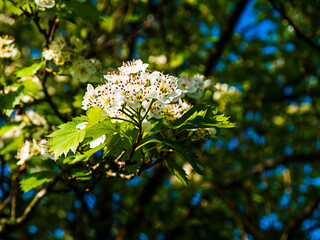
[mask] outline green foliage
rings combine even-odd
[[[188,181],[189,181],[187,177],[186,173],[183,169],[183,168],[178,165],[175,161],[171,160],[166,160],[166,164],[170,172],[174,175],[186,186],[188,185]]]
[[[82,121],[79,119],[75,119],[71,122],[70,122],[60,125],[58,130],[55,131],[49,135],[50,139],[48,143],[49,146],[51,146],[49,151],[53,153],[55,157],[55,159],[58,159],[63,153],[66,157],[70,150],[74,153],[75,153],[77,148],[82,141],[84,140],[86,132],[85,129],[81,130],[75,127]]]
[[[28,191],[37,187],[47,182],[53,181],[52,180],[52,178],[57,174],[51,171],[40,171],[42,172],[37,172],[29,174],[28,176],[20,181],[20,186],[23,192],[28,192]]]
[[[10,116],[13,111],[13,109],[20,101],[23,96],[22,92],[24,87],[22,86],[15,91],[11,92],[7,94],[0,94],[0,103],[1,101],[0,110],[1,112],[7,114],[5,115]]]
[[[227,117],[223,115],[217,115],[218,111],[218,109],[209,105],[205,104],[200,104],[195,106],[187,112],[180,118],[171,123],[170,126],[174,129],[186,129],[209,128],[213,127],[226,128],[230,128],[235,127],[235,123],[230,122],[229,119],[231,117]]]
[[[43,61],[41,62],[32,64],[31,66],[23,68],[17,71],[16,72],[16,76],[21,78],[22,77],[28,77],[33,76],[41,69],[43,69],[46,64],[47,63]]]
[[[0,58],[0,239],[51,239],[63,233],[62,239],[209,239],[211,235],[219,239],[318,239],[317,225],[306,227],[310,223],[318,223],[319,207],[319,120],[320,94],[319,53],[319,2],[310,0],[204,1],[122,1],[116,0],[95,2],[84,0],[55,1],[52,8],[38,7],[34,0],[27,1],[18,0],[8,1],[0,0],[0,23],[1,35],[15,36],[15,46],[20,52],[16,58]],[[136,115],[123,121],[109,118],[100,108],[81,109],[87,85],[91,83],[94,88],[104,83],[103,75],[117,70],[121,63],[137,56],[152,69],[174,76],[202,74],[210,80],[201,98],[195,99],[186,94],[185,101],[193,106],[189,111],[181,112],[180,118],[145,118],[149,121],[142,130],[141,116],[126,104],[120,106]],[[94,69],[90,66],[89,77],[80,78],[76,67],[93,60],[102,62],[98,77],[93,76]],[[43,49],[52,47],[64,53],[53,55],[58,59],[44,60]],[[39,192],[51,186],[42,198],[34,198],[35,193],[22,193],[34,188]],[[92,149],[90,143],[104,135],[106,140]],[[28,159],[18,166],[18,152]],[[83,130],[75,128],[82,122],[88,122]],[[49,139],[49,151],[40,141]],[[52,160],[49,153],[53,153],[56,161]]]

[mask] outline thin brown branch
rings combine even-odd
[[[309,202],[305,207],[302,213],[296,217],[291,219],[284,230],[280,239],[283,240],[292,239],[294,236],[296,231],[297,231],[300,229],[303,222],[303,221],[311,216],[313,212],[318,206],[320,202],[320,194],[318,194],[314,199],[309,201]]]
[[[224,25],[224,27],[221,32],[221,36],[219,40],[215,45],[213,49],[212,49],[207,61],[206,69],[205,70],[204,75],[207,76],[211,73],[213,67],[216,65],[222,54],[224,49],[231,38],[235,27],[240,18],[241,15],[246,6],[249,1],[250,0],[240,0],[236,6],[226,25]]]
[[[46,101],[48,102],[52,109],[62,122],[66,122],[68,120],[63,116],[62,116],[53,102],[50,95],[49,95],[46,85],[47,77],[47,73],[45,70],[44,75],[42,81],[42,86],[45,96]]]
[[[60,19],[56,17],[58,16],[55,16],[52,22],[52,24],[49,23],[49,26],[51,30],[50,29],[50,34],[48,34],[48,38],[47,42],[49,45],[52,41],[54,37],[55,32],[59,24],[60,20]],[[50,26],[51,24],[51,28]]]
[[[50,191],[56,183],[58,179],[58,175],[56,177],[52,179],[50,183],[48,183],[46,187],[37,193],[36,195],[26,208],[22,215],[19,217],[15,219],[11,219],[11,221],[8,219],[1,224],[0,227],[0,237],[6,236],[13,230],[25,222],[31,215],[33,213],[40,202]]]
[[[305,42],[314,49],[319,52],[320,52],[320,46],[318,45],[311,39],[304,34],[303,33],[295,24],[292,20],[287,14],[283,5],[279,2],[274,0],[270,0],[270,2],[275,10],[279,12],[282,17],[283,18],[288,21],[288,22],[293,28],[297,36],[298,37]]]
[[[237,223],[240,221],[248,231],[252,234],[255,239],[266,240],[267,238],[263,235],[246,214],[245,212],[241,211],[238,207],[238,203],[231,199],[221,187],[215,183],[212,183],[212,186],[220,196],[227,205],[232,212],[236,222]]]
[[[275,159],[271,159],[267,160],[263,163],[260,163],[254,166],[245,173],[241,172],[242,177],[243,176],[249,176],[261,174],[263,172],[269,169],[273,169],[280,165],[280,164],[284,164],[293,163],[297,161],[307,162],[314,161],[318,161],[320,158],[320,152],[314,152],[316,153],[304,154],[297,154],[289,156],[282,157]],[[225,181],[222,185],[225,187],[238,186],[238,184],[240,184],[243,179],[242,178],[238,178],[234,176],[234,177],[231,178]]]

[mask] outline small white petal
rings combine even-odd
[[[148,120],[144,119],[142,122],[142,131],[147,132],[149,132],[151,129],[151,124]]]
[[[107,136],[103,135],[102,136],[96,139],[90,143],[90,148],[94,148],[98,146],[103,143],[106,139],[106,137]]]
[[[82,130],[86,128],[87,122],[83,122],[79,124],[75,127],[78,129]]]

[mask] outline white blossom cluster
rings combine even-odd
[[[164,114],[167,118],[169,120],[173,120],[179,118],[186,112],[192,108],[192,105],[184,100],[179,99],[179,102],[175,103],[169,104],[167,106],[164,110]]]
[[[19,57],[20,56],[20,52],[19,51],[15,46],[14,41],[15,41],[14,37],[6,35],[2,36],[0,36],[0,58],[10,58],[15,59]]]
[[[43,56],[45,60],[50,61],[52,60],[56,65],[65,65],[63,64],[71,59],[71,52],[68,48],[63,40],[58,40],[60,41],[52,41],[52,42],[49,46],[49,48],[45,48],[42,53],[42,57]]]
[[[225,95],[231,95],[235,94],[239,92],[236,87],[232,86],[227,85],[229,84],[223,83],[216,83],[213,89],[214,93],[213,96],[213,100],[217,100],[216,101],[223,97]]]
[[[191,98],[198,99],[201,97],[205,89],[205,86],[208,85],[208,81],[211,83],[211,80],[205,80],[204,81],[204,76],[198,74],[192,77],[187,77],[183,75],[180,76],[179,81],[179,88],[181,89],[182,93],[182,97],[184,97],[186,95]]]
[[[32,157],[35,156],[39,156],[44,159],[52,158],[52,156],[46,152],[48,152],[48,146],[46,146],[47,141],[43,139],[41,140],[32,139],[32,141],[28,140],[25,141],[22,146],[18,151],[16,158],[20,160],[16,163],[19,165],[21,165],[23,164]]]
[[[89,59],[80,58],[76,60],[75,60],[72,65],[73,69],[71,73],[73,77],[73,78],[78,79],[82,82],[100,82],[100,76],[99,76],[102,71],[102,66],[100,61],[96,59],[93,58]]]
[[[172,76],[164,74],[158,71],[151,71],[147,70],[148,64],[144,63],[140,60],[129,62],[127,62],[117,69],[120,71],[109,73],[104,76],[106,83],[95,88],[89,83],[82,103],[84,111],[91,107],[102,107],[110,117],[124,117],[123,108],[127,106],[132,109],[141,109],[141,114],[146,113],[150,109],[148,113],[150,117],[154,117],[161,118],[161,114],[164,108],[169,104],[177,100],[181,96],[181,91],[178,86],[178,79]]]
[[[38,8],[40,9],[51,8],[55,6],[55,0],[35,0],[35,2]]]
[[[87,91],[84,96],[82,103],[82,109],[86,110],[92,107],[101,107],[105,113],[116,121],[120,120],[128,120],[132,117],[139,115],[138,119],[141,123],[142,131],[147,132],[151,130],[151,124],[148,120],[151,118],[160,118],[164,117],[168,120],[173,120],[181,117],[186,112],[192,108],[191,104],[181,98],[186,95],[195,98],[200,98],[206,88],[212,85],[211,80],[204,80],[203,76],[197,75],[193,77],[186,77],[182,76],[181,79],[155,71],[147,70],[149,64],[144,63],[139,59],[128,62],[124,62],[122,66],[118,68],[119,72],[111,72],[104,76],[106,82],[95,88],[90,84],[87,85]],[[104,134],[90,143],[90,148],[94,148],[105,141],[106,137]],[[82,122],[75,127],[81,130],[86,128],[87,122]],[[203,131],[209,131],[208,128]]]
[[[15,139],[24,134],[23,131],[24,128],[30,126],[36,126],[38,127],[37,132],[33,133],[32,136],[34,138],[39,138],[48,130],[48,126],[46,120],[40,115],[36,112],[32,110],[28,110],[22,115],[17,115],[19,114],[14,115],[14,116],[11,121],[13,123],[12,127],[7,127],[8,130],[4,132],[3,133],[0,137],[0,148],[4,147],[9,142]],[[26,135],[30,135],[29,131]]]

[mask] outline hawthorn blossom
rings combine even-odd
[[[35,0],[36,5],[41,9],[46,8],[51,8],[55,6],[55,0]]]
[[[204,76],[198,74],[192,77],[187,77],[183,75],[180,76],[178,84],[181,89],[183,96],[186,95],[191,98],[193,98],[197,99],[201,97],[204,91]],[[206,82],[206,85],[208,85],[208,82]]]
[[[128,118],[128,114],[132,114],[132,111],[137,112],[144,115],[147,114],[149,119],[153,117],[158,118],[162,117],[164,108],[169,104],[173,103],[179,100],[182,92],[179,88],[178,83],[178,79],[172,76],[164,74],[158,71],[151,71],[146,68],[149,66],[138,59],[131,62],[127,62],[118,68],[119,72],[110,72],[104,76],[106,82],[103,84],[95,88],[90,84],[87,85],[87,92],[86,92],[82,102],[82,109],[86,110],[91,107],[100,107],[112,118]]]
[[[94,148],[98,146],[103,143],[106,139],[106,135],[103,135],[101,136],[90,143],[90,148]]]
[[[166,115],[169,120],[173,120],[179,118],[186,112],[191,109],[192,105],[187,102],[184,100],[179,99],[179,102],[177,103],[172,104],[168,104],[166,108]]]
[[[68,48],[63,40],[59,40],[61,41],[52,41],[48,48],[43,49],[42,56],[43,56],[45,60],[49,61],[53,60],[56,65],[63,65],[63,64],[71,59],[71,50],[69,49]]]
[[[16,157],[16,158],[20,160],[17,163],[17,165],[21,165],[25,163],[25,162],[33,157],[39,155],[41,158],[46,159],[51,158],[53,157],[49,154],[48,153],[48,148],[46,145],[47,141],[45,139],[39,140],[33,139],[32,141],[28,140],[27,140],[23,143],[21,148],[19,149],[17,154]]]
[[[134,60],[130,62],[124,62],[122,66],[117,69],[121,72],[128,74],[132,73],[132,74],[140,72],[144,72],[149,65],[144,63],[139,59],[138,60]]]
[[[76,127],[77,129],[82,130],[86,128],[87,122],[81,122],[83,123],[79,123]]]
[[[71,73],[73,77],[73,78],[78,79],[82,82],[90,82],[88,81],[95,82],[99,82],[100,78],[99,75],[101,71],[102,66],[100,61],[96,59],[87,59],[81,58],[75,61],[74,61],[72,65],[73,69]]]
[[[20,54],[19,50],[15,47],[14,41],[15,41],[14,37],[6,35],[2,36],[0,36],[0,58],[10,58],[14,59],[18,58]]]

